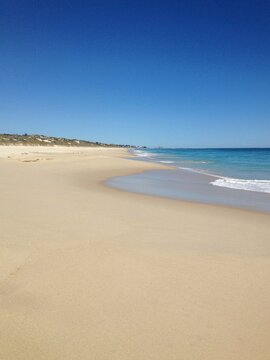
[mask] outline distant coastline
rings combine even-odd
[[[96,142],[86,140],[76,139],[75,138],[71,139],[63,137],[58,137],[48,136],[37,134],[27,134],[27,133],[19,135],[17,134],[12,134],[4,133],[0,135],[0,145],[29,145],[34,146],[32,145],[43,146],[52,146],[56,145],[61,146],[65,146],[88,147],[111,147],[136,148],[133,145],[113,144],[108,143]]]

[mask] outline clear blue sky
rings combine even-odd
[[[270,146],[270,1],[229,0],[169,1],[95,0],[36,1],[2,0],[0,4],[0,70],[1,74],[0,99],[0,132],[31,133],[80,138],[98,141],[155,146],[186,147],[243,147]]]

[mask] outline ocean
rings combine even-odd
[[[142,174],[138,174],[122,177],[117,177],[109,180],[108,185],[128,191],[178,199],[189,201],[231,206],[255,210],[270,211],[270,148],[224,149],[136,149],[131,151],[137,160],[157,163],[167,165],[172,169],[156,170],[147,171]]]
[[[261,148],[251,149],[246,149],[160,149],[138,150],[133,151],[135,155],[149,161],[157,162],[171,165],[183,170],[192,171],[213,176],[214,178],[211,183],[214,185],[219,186],[243,190],[270,193],[270,148]]]

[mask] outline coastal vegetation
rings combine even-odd
[[[130,147],[135,147],[131,145],[123,145],[106,143],[75,139],[70,139],[62,137],[55,137],[36,134],[28,134],[26,133],[21,135],[15,134],[0,134],[0,145],[29,145],[50,146],[57,145],[62,146],[66,146],[89,147],[125,147],[129,148]]]

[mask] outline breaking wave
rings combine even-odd
[[[270,180],[252,180],[238,179],[225,177],[216,180],[210,183],[216,186],[225,187],[235,189],[251,191],[267,193],[270,193]]]
[[[148,157],[155,156],[155,154],[148,152],[147,152],[140,150],[134,150],[133,152],[136,156],[141,157]]]

